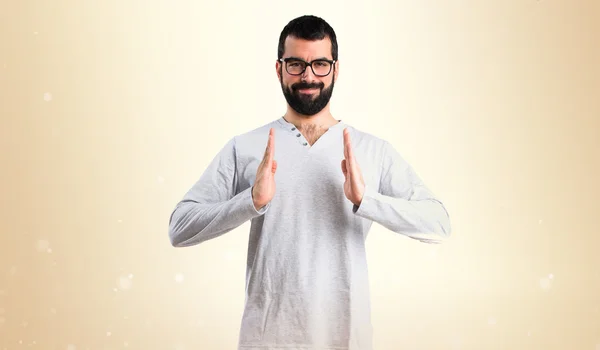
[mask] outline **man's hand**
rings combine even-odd
[[[271,201],[275,193],[275,182],[274,177],[277,167],[277,163],[274,159],[274,130],[272,127],[269,132],[269,138],[263,158],[257,169],[256,180],[252,188],[252,197],[255,208],[259,210]]]
[[[364,180],[359,166],[354,156],[350,139],[349,132],[346,127],[343,132],[344,138],[344,158],[341,163],[343,173],[345,177],[344,192],[347,198],[356,205],[359,206],[362,200],[365,188]]]

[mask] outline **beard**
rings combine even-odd
[[[323,83],[311,83],[301,82],[294,84],[289,88],[283,85],[282,77],[280,79],[281,87],[286,100],[292,109],[301,115],[311,116],[319,112],[329,103],[334,87],[334,79],[328,88],[323,89],[324,85]],[[311,88],[316,88],[320,90],[313,98],[313,94],[302,94],[297,90],[304,89],[308,89]]]

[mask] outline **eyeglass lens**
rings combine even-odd
[[[286,64],[286,68],[289,74],[296,75],[300,74],[304,72],[305,68],[307,69],[308,64],[302,61],[296,60],[289,60]],[[321,60],[317,60],[312,62],[312,68],[315,75],[323,76],[329,74],[331,69],[331,65],[329,62]]]

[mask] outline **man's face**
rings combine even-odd
[[[298,113],[302,115],[310,116],[319,112],[328,104],[331,97],[338,69],[336,62],[327,76],[321,77],[314,74],[311,68],[307,66],[305,71],[300,75],[293,75],[287,72],[285,62],[278,62],[276,67],[283,93],[290,107]],[[288,58],[292,57],[301,59],[308,62],[318,59],[325,58],[329,60],[333,59],[331,55],[331,41],[327,38],[315,41],[310,41],[288,36],[285,42],[285,50],[282,58]]]

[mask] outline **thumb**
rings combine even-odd
[[[346,159],[343,159],[341,162],[342,171],[345,177],[346,176],[347,178],[347,170]]]

